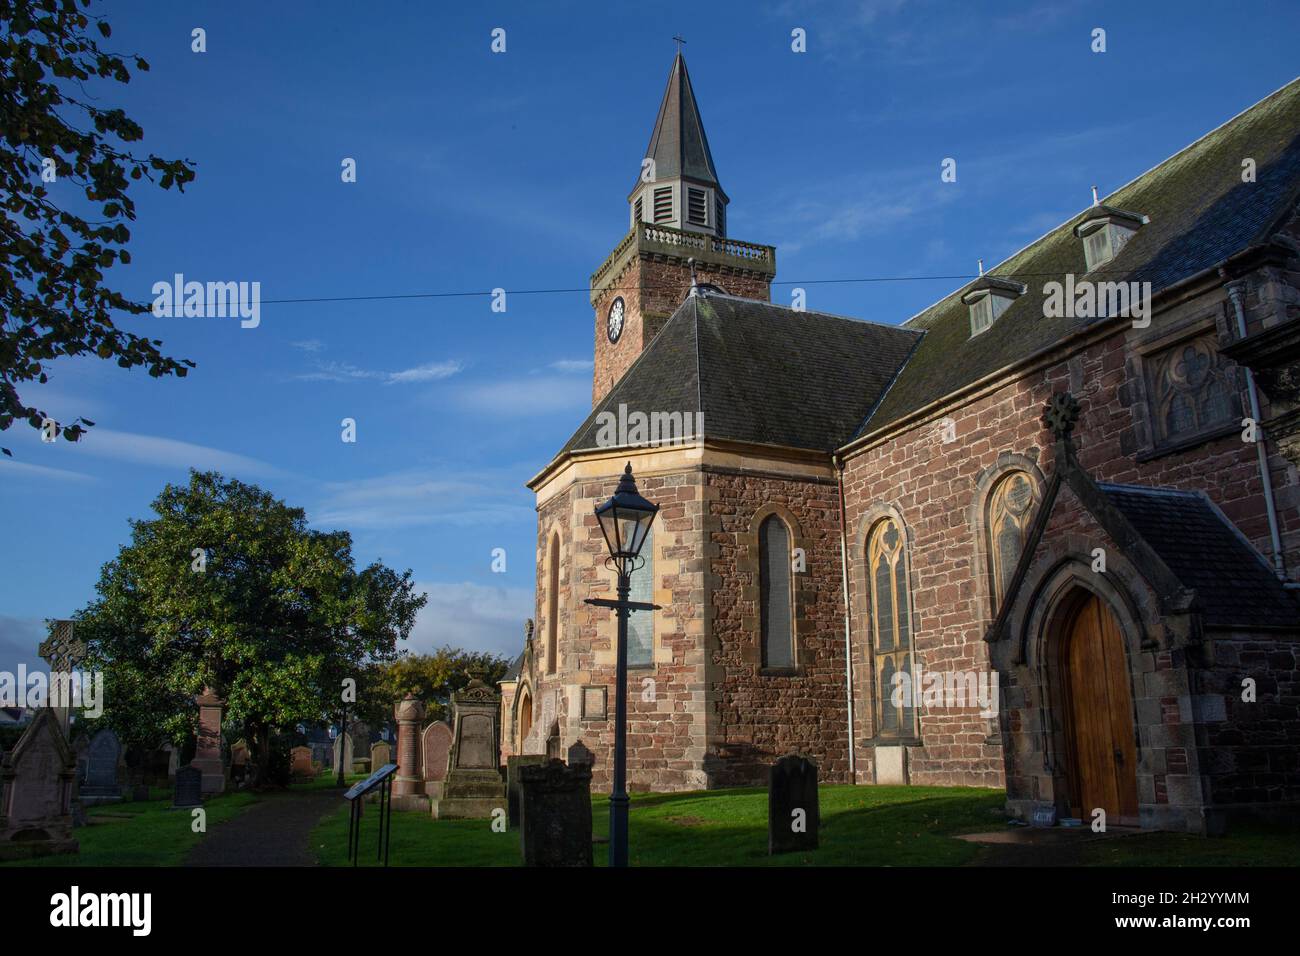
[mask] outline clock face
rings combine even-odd
[[[621,335],[624,323],[625,305],[623,297],[617,297],[611,305],[607,320],[607,335],[610,343],[616,343]]]

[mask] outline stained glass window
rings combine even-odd
[[[1232,364],[1218,354],[1213,334],[1181,343],[1154,356],[1149,363],[1149,383],[1156,440],[1158,444],[1176,442],[1241,422],[1241,404]]]
[[[988,547],[993,607],[995,611],[1000,606],[1024,547],[1036,502],[1035,484],[1025,472],[1015,471],[1002,478],[994,488],[989,500],[987,515]]]
[[[886,736],[908,736],[913,732],[914,720],[911,682],[902,684],[907,693],[896,696],[894,683],[896,674],[910,675],[912,633],[909,570],[902,536],[894,519],[884,519],[876,525],[869,539],[867,552],[870,574],[872,635],[877,676],[877,697],[879,704],[879,733]]]

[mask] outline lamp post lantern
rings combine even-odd
[[[605,565],[617,573],[617,600],[585,599],[586,604],[615,609],[617,616],[617,652],[615,710],[615,745],[612,788],[610,801],[609,862],[610,867],[626,867],[628,860],[628,818],[629,800],[626,790],[627,633],[629,615],[632,610],[658,610],[655,604],[629,601],[631,574],[645,563],[639,556],[659,507],[639,495],[629,462],[612,497],[594,509],[610,554]]]

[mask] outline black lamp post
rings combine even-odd
[[[612,498],[594,509],[610,553],[605,566],[617,572],[617,600],[585,599],[587,604],[616,609],[618,619],[614,765],[610,807],[609,866],[626,868],[628,861],[628,818],[629,800],[626,790],[627,633],[629,613],[633,610],[658,610],[655,604],[629,601],[631,573],[645,563],[639,556],[658,508],[638,493],[629,462]]]

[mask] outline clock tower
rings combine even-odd
[[[728,198],[719,181],[683,56],[677,52],[646,152],[629,196],[630,229],[591,278],[590,300],[596,314],[593,406],[611,390],[691,290],[693,280],[735,296],[770,301],[770,284],[775,274],[775,248],[729,239],[726,230]]]

